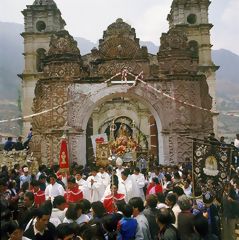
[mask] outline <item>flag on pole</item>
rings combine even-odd
[[[60,154],[59,163],[60,169],[68,169],[69,167],[69,159],[68,152],[67,141],[66,137],[62,137],[61,141]]]
[[[194,140],[193,143],[193,183],[194,193],[196,188],[201,188],[202,192],[210,191],[215,197],[221,198],[223,189],[228,176],[230,175],[231,155],[231,146],[223,146],[219,144],[216,144]]]

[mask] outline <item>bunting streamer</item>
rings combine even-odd
[[[135,78],[134,83],[131,87],[132,87],[136,86],[137,82],[140,82],[145,85],[146,89],[151,89],[164,96],[172,100],[180,103],[187,106],[191,107],[214,114],[218,114],[218,113],[223,115],[235,117],[239,117],[239,114],[230,112],[225,112],[227,113],[221,112],[217,112],[189,103],[175,98],[170,95],[165,93],[161,90],[157,89],[143,80],[144,76],[143,75],[143,71],[142,71],[137,75],[134,74],[130,72],[125,68],[123,68],[121,72],[119,72],[113,76],[108,79],[104,81],[104,83],[108,83],[109,82],[115,78],[121,75],[121,79],[122,83],[127,83],[128,78],[127,80],[128,75],[132,76]],[[69,101],[64,102],[64,103],[49,109],[40,112],[25,116],[16,118],[1,120],[0,119],[0,124],[3,123],[8,123],[21,120],[27,119],[44,114],[52,111],[69,104],[77,100],[78,96],[76,98]],[[91,92],[87,93],[90,94],[90,93]]]

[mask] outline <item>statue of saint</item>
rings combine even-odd
[[[128,137],[128,133],[126,125],[121,123],[120,127],[118,131],[118,137]]]
[[[205,163],[205,167],[203,169],[204,173],[209,176],[215,176],[219,173],[218,169],[217,162],[216,158],[213,156],[208,156],[206,159]]]

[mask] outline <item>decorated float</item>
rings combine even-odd
[[[99,135],[95,139],[95,145],[96,152],[95,150],[96,165],[101,166],[106,166],[111,163],[114,164],[115,160],[119,157],[125,163],[133,162],[134,165],[138,157],[142,152],[142,148],[138,142],[138,139],[135,133],[135,126],[133,121],[132,123],[132,127],[133,128],[129,129],[128,125],[123,122],[121,122],[119,127],[116,131],[116,125],[114,119],[110,125],[110,132],[109,136],[105,135]]]

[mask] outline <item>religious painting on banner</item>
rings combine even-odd
[[[230,173],[231,155],[231,148],[226,146],[217,145],[206,143],[194,141],[193,144],[193,174],[194,192],[197,187],[201,188],[202,192],[210,191],[215,197],[221,198],[222,190],[223,192],[224,185]]]
[[[66,138],[62,138],[61,141],[60,154],[59,163],[60,169],[69,169],[69,160],[68,153],[67,140]]]
[[[97,143],[96,146],[96,165],[99,166],[104,166],[104,167],[108,165],[109,165],[109,161],[110,153],[109,144],[107,143]]]

